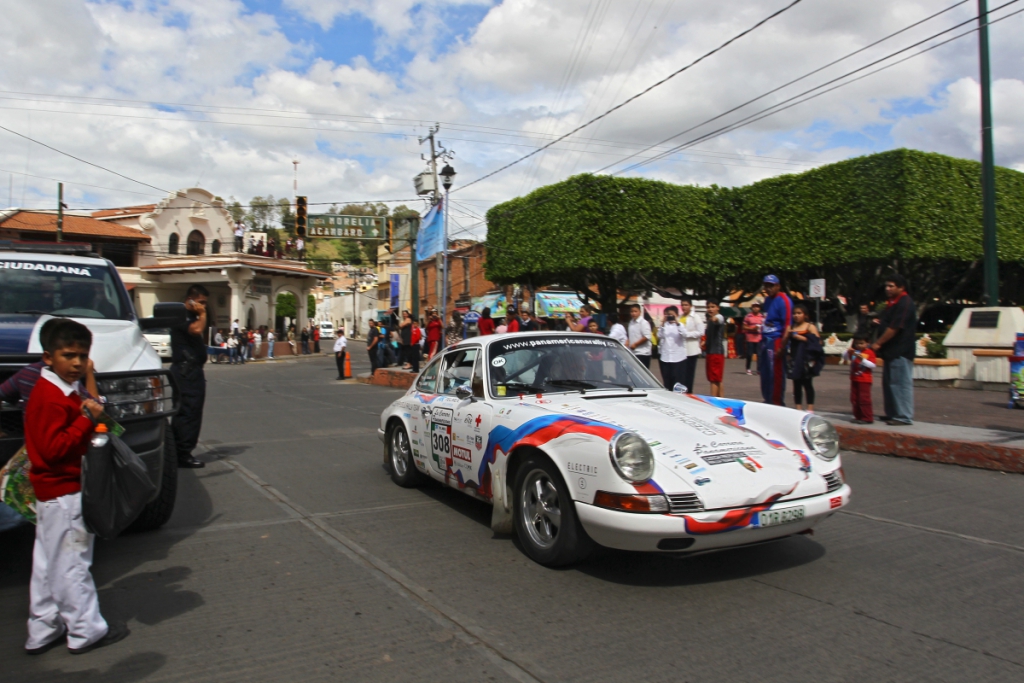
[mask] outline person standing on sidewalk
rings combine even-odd
[[[705,331],[704,323],[699,316],[693,314],[692,303],[689,299],[683,299],[680,304],[681,314],[680,323],[684,329],[683,333],[686,341],[686,354],[680,381],[687,388],[686,393],[693,394],[695,381],[697,364],[701,353],[700,343]]]
[[[634,304],[630,310],[631,319],[627,329],[627,347],[646,368],[650,368],[652,352],[652,328],[649,322],[644,318],[642,307],[638,304]]]
[[[658,330],[660,358],[659,363],[663,386],[672,392],[677,384],[682,385],[687,393],[692,388],[685,384],[685,377],[687,354],[687,348],[684,325],[678,321],[678,308],[670,305],[664,311],[662,324]]]
[[[201,468],[206,465],[193,457],[192,452],[197,445],[202,424],[206,390],[206,382],[203,367],[207,360],[207,349],[204,339],[207,326],[207,315],[208,289],[196,283],[187,289],[185,305],[187,311],[185,323],[171,328],[172,359],[170,370],[177,384],[177,392],[180,398],[178,412],[173,416],[171,424],[177,451],[178,466],[182,468]]]
[[[880,327],[883,331],[871,348],[883,361],[883,389],[885,416],[883,420],[890,425],[909,425],[913,423],[914,407],[913,384],[913,366],[916,348],[915,330],[917,322],[915,306],[906,290],[906,280],[900,274],[894,274],[885,279],[885,289],[888,300],[887,307],[880,315]]]
[[[751,362],[753,357],[757,355],[762,336],[761,330],[764,319],[760,304],[754,303],[751,307],[751,312],[744,317],[742,326],[745,337],[745,346],[746,374],[751,375],[755,373],[751,369]],[[759,364],[755,364],[756,369]]]
[[[375,321],[371,319],[368,322],[368,327],[366,341],[366,348],[370,362],[371,368],[371,375],[380,367],[379,352],[379,345],[381,342],[380,334]]]
[[[854,335],[851,347],[843,354],[843,360],[850,363],[851,401],[855,424],[872,424],[874,420],[873,414],[872,397],[873,370],[876,366],[876,354],[868,347],[868,335],[864,333],[859,333]]]
[[[317,354],[321,354],[320,343],[320,330],[319,326],[313,326],[312,330],[313,348],[313,353]]]
[[[301,354],[305,355],[309,354],[309,332],[308,328],[302,328],[300,335],[301,350]]]
[[[274,355],[275,335],[273,329],[267,328],[267,342],[268,346],[267,359],[275,360]]]
[[[761,379],[762,396],[765,403],[783,406],[786,380],[785,369],[785,345],[792,322],[792,302],[788,295],[783,291],[778,277],[770,273],[764,279],[763,283],[765,319],[762,326],[762,337],[758,352],[758,368]]]
[[[347,342],[343,332],[339,330],[337,334],[337,338],[333,347],[333,351],[336,359],[336,363],[338,371],[338,380],[347,379],[344,368],[347,349],[346,350]]]
[[[795,408],[803,411],[804,394],[806,397],[807,412],[814,413],[815,392],[812,379],[819,374],[824,363],[824,355],[818,329],[810,320],[809,312],[805,304],[797,303],[793,310],[792,326],[788,335],[787,358],[788,375],[793,381]]]
[[[486,336],[494,334],[495,327],[495,323],[491,316],[491,310],[489,307],[485,307],[481,313],[481,317],[478,323],[479,336]]]
[[[611,326],[608,332],[609,337],[618,341],[628,347],[629,340],[628,339],[628,334],[625,327],[616,319]]]
[[[725,356],[727,350],[726,323],[724,317],[720,314],[720,305],[710,300],[707,304],[707,315],[706,334],[704,346],[706,375],[710,385],[710,395],[714,397],[724,397],[723,387]]]
[[[428,351],[428,357],[432,359],[439,349],[443,331],[443,325],[436,310],[430,310],[428,316],[428,320],[426,328],[426,335]]]

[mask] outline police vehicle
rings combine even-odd
[[[177,486],[177,462],[173,436],[169,422],[178,407],[170,375],[162,366],[161,359],[143,335],[143,330],[171,327],[185,319],[184,304],[156,304],[156,317],[140,320],[113,263],[90,252],[90,245],[30,243],[0,241],[0,381],[4,381],[24,366],[42,359],[39,328],[52,317],[70,317],[91,329],[93,340],[90,356],[95,366],[97,384],[107,414],[126,429],[122,439],[142,458],[158,491],[132,527],[139,531],[163,526],[173,511]],[[16,405],[0,404],[0,466],[8,461],[23,445],[23,424],[21,411]]]

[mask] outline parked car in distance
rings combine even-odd
[[[170,329],[164,328],[160,328],[145,331],[143,335],[153,348],[159,357],[163,360],[170,360],[172,354],[171,347]]]
[[[335,333],[334,328],[332,323],[328,321],[320,322],[320,336],[321,340],[333,340],[335,337]]]

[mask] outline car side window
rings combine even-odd
[[[445,355],[437,393],[454,395],[456,388],[470,383],[474,365],[478,352],[477,348],[452,351]]]
[[[417,383],[416,390],[422,393],[432,394],[437,393],[436,388],[438,373],[441,366],[442,357],[438,356],[423,370]]]
[[[474,365],[471,387],[472,389],[472,396],[476,398],[485,398],[484,389],[483,353],[477,355]]]

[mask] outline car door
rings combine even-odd
[[[459,411],[468,400],[461,399],[455,394],[460,387],[469,387],[472,379],[473,367],[479,352],[479,347],[473,347],[456,349],[445,354],[441,363],[436,388],[438,396],[430,404],[429,417],[429,430],[427,434],[432,466],[446,477],[454,476],[461,482],[466,482],[473,462],[465,460],[467,453],[463,443],[457,451],[459,458],[453,456],[453,446],[457,445],[455,438],[458,433],[455,427],[456,422],[466,417]]]
[[[492,407],[486,396],[483,366],[484,360],[482,351],[477,353],[474,359],[470,384],[472,395],[460,403],[453,426],[452,456],[453,470],[463,485],[479,488],[482,478],[488,477],[483,470],[493,411]]]
[[[413,397],[415,401],[411,402],[409,406],[410,439],[414,457],[420,459],[424,462],[431,460],[430,436],[429,431],[431,410],[428,402],[435,398],[437,381],[442,357],[438,356],[425,367],[417,380]]]

